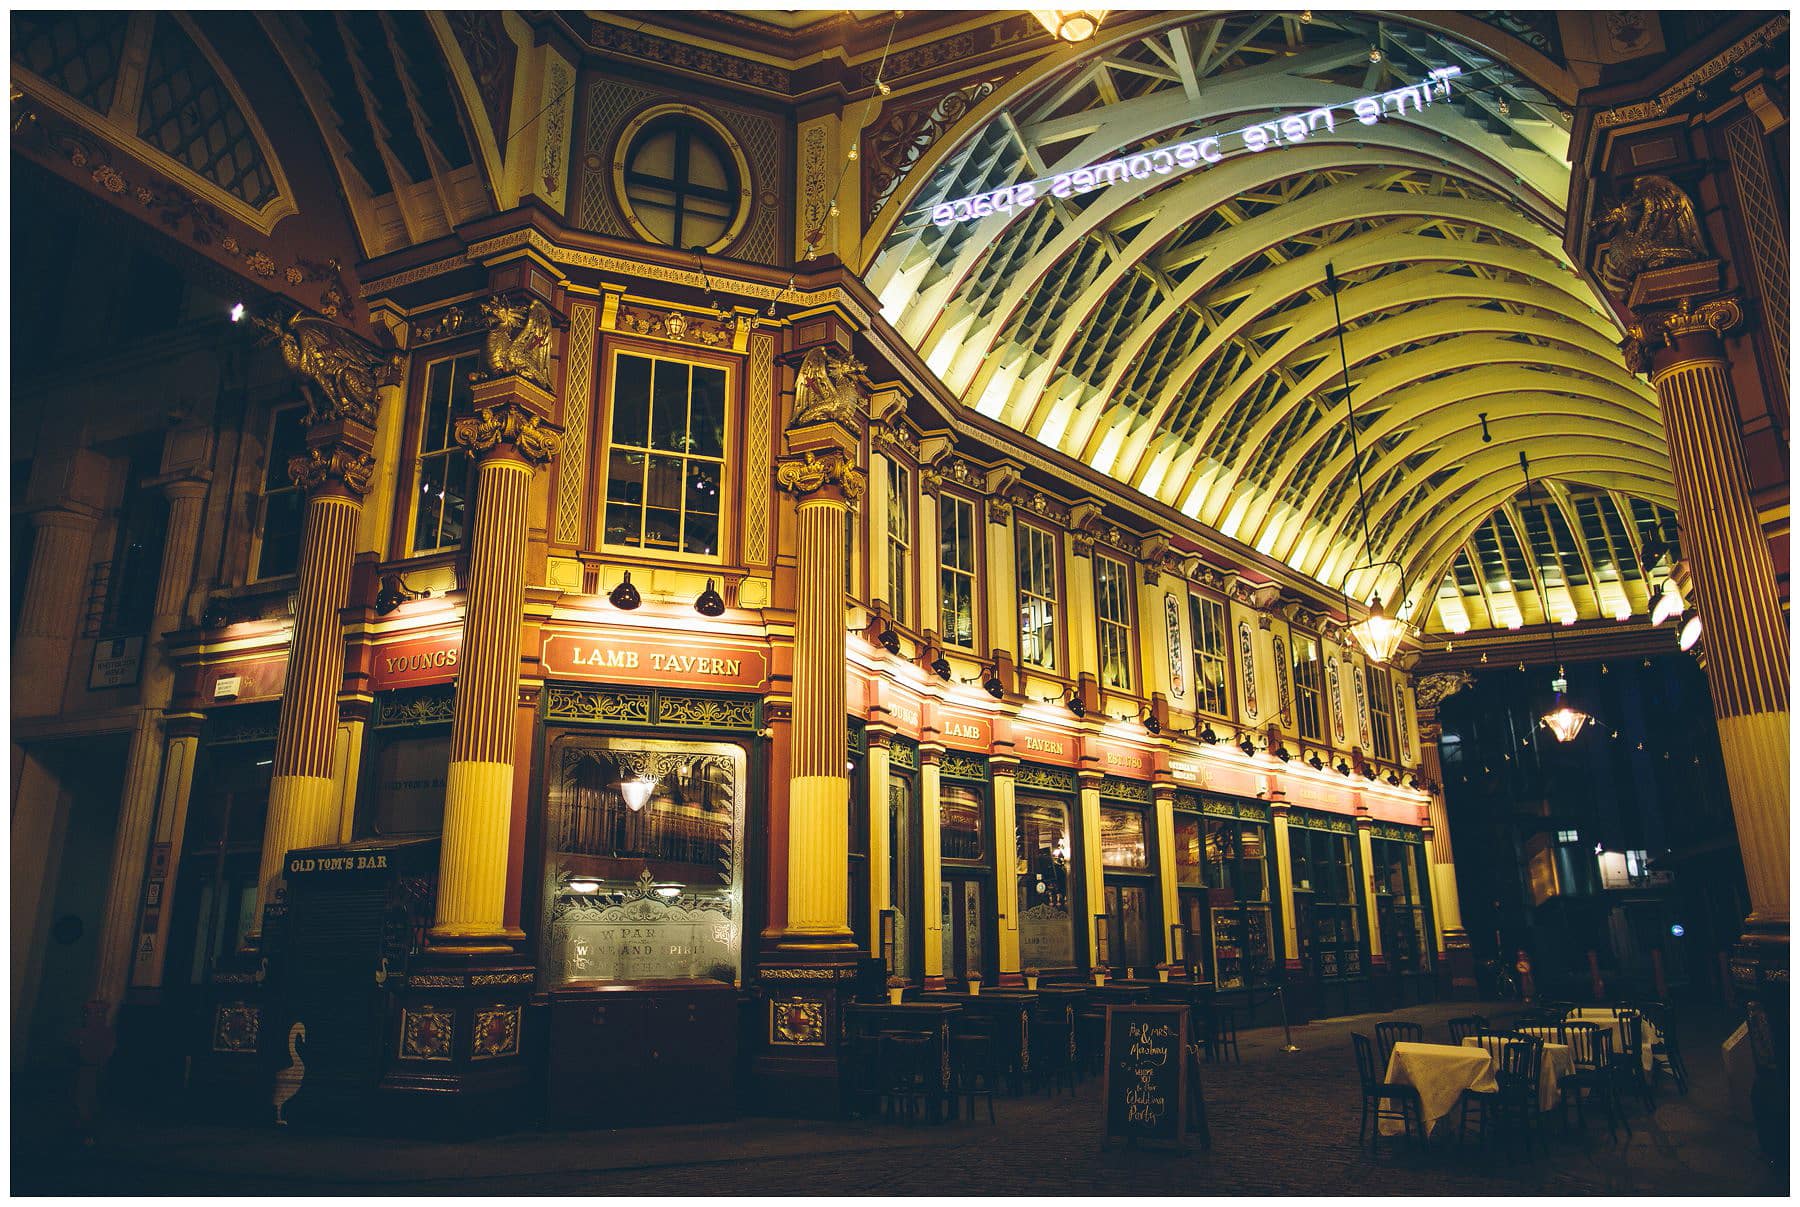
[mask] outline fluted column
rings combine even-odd
[[[1682,550],[1692,572],[1697,606],[1702,617],[1707,673],[1751,904],[1750,925],[1786,925],[1789,906],[1788,870],[1789,644],[1767,542],[1752,504],[1735,402],[1720,337],[1742,317],[1736,299],[1723,298],[1639,319],[1649,339],[1664,341],[1651,357],[1651,379],[1660,401],[1679,508]]]
[[[375,429],[357,419],[343,416],[314,420],[307,433],[308,452],[291,461],[289,475],[307,494],[287,676],[281,701],[266,824],[259,869],[259,891],[252,937],[260,937],[261,915],[281,879],[286,852],[337,841],[337,800],[332,763],[344,658],[341,612],[345,605],[363,500],[375,462],[370,454]]]
[[[1179,910],[1175,846],[1173,784],[1153,784],[1155,840],[1159,894],[1162,920],[1160,950],[1162,963],[1173,963],[1177,960],[1170,928],[1179,922]]]
[[[890,877],[890,840],[891,730],[871,726],[865,731],[866,749],[866,780],[868,788],[868,846],[869,954],[871,958],[883,957],[882,912],[893,907]]]
[[[64,500],[60,505],[31,513],[35,536],[25,590],[19,609],[13,656],[13,713],[14,717],[51,715],[59,711],[67,676],[70,653],[81,617],[84,592],[88,588],[93,536],[99,516],[98,510],[74,500]]]
[[[1372,820],[1359,800],[1355,822],[1357,843],[1360,859],[1360,874],[1371,965],[1385,967],[1386,962],[1383,950],[1373,878],[1371,831]]]
[[[998,972],[1001,984],[1017,984],[1021,968],[1019,926],[1018,863],[1016,829],[1016,759],[997,755],[990,759],[993,786],[995,867],[998,934]]]
[[[940,761],[945,748],[935,743],[925,742],[919,746],[921,802],[921,850],[924,938],[923,975],[928,988],[943,988],[945,964],[943,957],[944,935],[941,843],[941,774]]]
[[[1272,828],[1271,838],[1274,848],[1277,877],[1276,891],[1278,896],[1283,939],[1284,967],[1291,971],[1300,971],[1301,965],[1293,881],[1290,830],[1291,806],[1286,800],[1271,801]]]
[[[1097,943],[1096,915],[1105,913],[1104,879],[1101,858],[1101,810],[1099,789],[1103,774],[1097,770],[1081,769],[1077,774],[1079,786],[1079,823],[1081,827],[1083,863],[1083,882],[1086,902],[1085,919],[1090,966],[1102,963]],[[1109,958],[1117,940],[1116,925],[1109,919]]]
[[[184,604],[192,581],[196,551],[208,485],[205,480],[181,476],[162,484],[168,507],[164,546],[151,623],[142,657],[138,714],[129,749],[112,854],[108,891],[98,938],[98,959],[93,998],[115,1010],[125,987],[143,881],[144,865],[157,801],[165,739],[162,714],[172,695],[173,678],[163,653],[162,635],[181,624]]]
[[[853,944],[847,916],[848,818],[844,596],[844,526],[863,495],[867,480],[841,427],[821,424],[788,432],[789,445],[799,453],[778,465],[778,483],[797,498],[796,603],[794,650],[792,746],[788,788],[787,915],[779,946],[836,949]]]
[[[435,946],[449,951],[505,948],[522,935],[508,932],[504,919],[512,801],[530,494],[534,474],[551,460],[560,448],[560,434],[543,420],[554,402],[547,392],[521,377],[509,376],[477,384],[471,396],[475,414],[456,421],[455,440],[472,451],[477,463],[475,514],[469,537],[469,578],[448,771],[435,924],[430,932]]]
[[[1437,947],[1440,990],[1445,994],[1472,993],[1476,988],[1472,947],[1461,916],[1452,842],[1439,753],[1442,727],[1438,720],[1438,710],[1443,700],[1475,681],[1468,671],[1448,671],[1422,675],[1414,684],[1415,713],[1419,736],[1420,769],[1429,798],[1426,848],[1433,913],[1438,927]]]

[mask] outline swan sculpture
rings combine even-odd
[[[296,1021],[291,1026],[288,1036],[288,1049],[291,1065],[276,1072],[272,1101],[275,1111],[275,1123],[280,1126],[286,1126],[287,1122],[282,1116],[284,1105],[299,1091],[305,1072],[305,1067],[297,1050],[297,1044],[307,1038],[304,1022]]]

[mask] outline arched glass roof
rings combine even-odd
[[[1560,239],[1569,181],[1567,112],[1508,66],[1440,32],[1348,13],[1173,14],[1156,32],[1104,40],[1064,65],[1005,90],[912,181],[867,275],[890,320],[965,403],[1359,600],[1402,598],[1409,621],[1449,632],[1642,610],[1647,596],[1635,555],[1641,522],[1674,505],[1656,396],[1622,361],[1616,322],[1567,259]],[[1056,175],[1209,135],[1227,135],[1219,161],[1051,196]],[[1443,67],[1460,72],[1426,105],[1366,125],[1353,119],[1353,101],[1421,83]],[[1035,203],[938,225],[934,206],[1036,180]],[[1332,106],[1334,127],[1251,150],[1230,132]],[[1519,504],[1521,450],[1542,482],[1533,509]],[[1525,575],[1488,555],[1487,539],[1516,543]],[[1339,279],[1345,355],[1340,359],[1326,263]],[[1373,556],[1366,555],[1357,480],[1365,485]],[[1346,399],[1345,360],[1356,421],[1353,438]]]

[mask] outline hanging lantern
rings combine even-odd
[[[1589,714],[1573,707],[1566,701],[1567,681],[1559,665],[1557,676],[1552,681],[1554,696],[1553,708],[1541,718],[1541,723],[1548,728],[1559,742],[1566,743],[1574,739],[1590,719]]]
[[[1402,626],[1397,619],[1386,615],[1380,595],[1377,593],[1365,620],[1353,626],[1352,631],[1368,658],[1375,663],[1385,663],[1396,647],[1402,634]]]
[[[1109,10],[1030,10],[1035,18],[1053,35],[1062,41],[1073,43],[1085,42],[1095,34]]]

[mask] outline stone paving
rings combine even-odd
[[[860,1121],[822,1123],[753,1118],[723,1124],[586,1132],[527,1132],[460,1144],[280,1133],[269,1127],[219,1127],[126,1117],[107,1118],[92,1149],[35,1139],[15,1117],[12,1191],[16,1194],[605,1194],[609,1195],[818,1194],[1646,1195],[1784,1195],[1787,1183],[1758,1156],[1751,1127],[1730,1115],[1718,1045],[1730,1021],[1722,1014],[1684,1020],[1691,1093],[1660,1082],[1654,1114],[1631,1104],[1632,1135],[1609,1139],[1602,1124],[1590,1119],[1585,1139],[1556,1132],[1530,1157],[1503,1148],[1485,1153],[1440,1139],[1428,1154],[1385,1139],[1376,1155],[1356,1141],[1359,1101],[1349,1034],[1372,1029],[1378,1015],[1326,1021],[1294,1029],[1298,1053],[1282,1053],[1280,1029],[1240,1032],[1241,1063],[1206,1066],[1204,1081],[1214,1141],[1213,1151],[1102,1150],[1098,1080],[1084,1081],[1076,1096],[999,1098],[999,1120],[932,1126]],[[1392,1012],[1425,1024],[1428,1040],[1445,1041],[1444,1019],[1478,1010],[1495,1019],[1508,1017],[1507,1007],[1448,1002]]]

